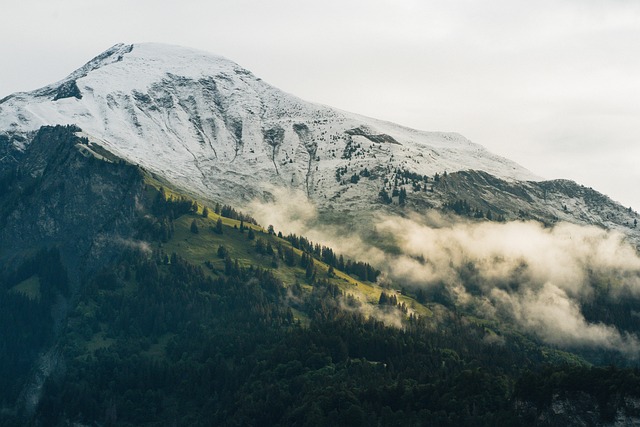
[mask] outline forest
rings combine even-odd
[[[508,327],[479,319],[457,309],[437,288],[419,295],[425,315],[407,308],[413,297],[384,290],[375,295],[377,313],[401,319],[400,325],[392,325],[369,313],[370,306],[349,290],[374,282],[379,272],[365,261],[348,259],[329,248],[292,234],[280,237],[254,224],[251,218],[227,206],[205,210],[196,201],[148,185],[144,211],[139,214],[135,229],[135,240],[147,244],[127,247],[97,270],[80,277],[78,286],[70,286],[70,272],[56,247],[42,249],[16,265],[5,265],[0,274],[0,426],[64,426],[73,424],[111,426],[231,426],[252,425],[297,426],[381,426],[542,425],[539,418],[558,397],[586,396],[597,404],[595,417],[605,424],[619,413],[640,416],[633,402],[640,400],[640,371],[625,361],[605,359],[620,366],[598,366],[584,354],[567,353]],[[631,314],[638,306],[614,306],[602,296],[585,310],[594,322],[605,316],[628,331],[636,330]],[[192,244],[210,239],[220,244],[210,244],[204,254],[194,252]],[[45,366],[50,368],[47,375],[37,375]],[[41,388],[28,387],[40,378]]]

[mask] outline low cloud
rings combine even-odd
[[[562,223],[548,229],[535,222],[511,222],[507,223],[446,221],[443,217],[438,218],[438,226],[433,226],[429,219],[385,217],[376,225],[377,229],[395,241],[403,253],[387,264],[391,277],[414,285],[427,287],[444,283],[458,304],[472,304],[488,318],[500,313],[511,319],[523,329],[538,336],[546,342],[564,347],[596,347],[619,351],[629,357],[638,357],[640,342],[636,336],[622,333],[612,326],[599,323],[589,323],[581,311],[580,304],[593,298],[599,280],[606,281],[608,298],[640,297],[640,258],[634,248],[625,242],[623,235],[598,228]],[[474,287],[475,295],[470,294],[469,287]]]
[[[152,250],[148,242],[132,239],[126,239],[118,236],[112,239],[112,242],[117,245],[127,247],[127,248],[137,250],[146,254],[151,254]]]
[[[364,303],[361,303],[356,306],[346,304],[344,299],[341,304],[341,308],[346,311],[352,312],[356,312],[368,318],[373,318],[384,323],[386,325],[398,328],[402,328],[405,315],[401,310],[396,307],[388,306],[381,306]],[[364,297],[356,298],[360,301],[364,300]],[[349,293],[353,296],[354,292]]]
[[[508,318],[525,331],[535,334],[547,343],[567,347],[595,347],[619,351],[630,357],[640,354],[640,342],[636,336],[621,332],[611,325],[588,322],[581,310],[581,304],[590,301],[596,293],[606,292],[607,298],[640,298],[640,258],[636,250],[626,242],[622,234],[592,226],[580,226],[562,222],[552,227],[546,227],[534,221],[501,223],[485,221],[474,221],[443,215],[433,211],[426,214],[406,217],[380,215],[374,219],[371,230],[387,245],[395,246],[396,251],[384,251],[368,242],[361,235],[354,232],[350,234],[340,227],[321,223],[316,209],[303,194],[276,191],[274,204],[255,203],[249,208],[260,223],[273,225],[278,229],[303,235],[316,242],[332,247],[339,252],[369,263],[382,270],[385,277],[396,284],[428,289],[443,287],[456,304],[469,307],[488,318]]]
[[[314,242],[330,247],[339,253],[364,261],[381,266],[385,264],[387,257],[384,251],[364,242],[359,234],[335,224],[327,224],[320,221],[316,206],[310,202],[304,192],[296,190],[287,190],[279,188],[272,188],[270,192],[273,196],[274,201],[269,203],[255,201],[247,206],[247,210],[263,226],[273,225],[276,232],[281,231],[285,234],[293,233],[307,238]]]
[[[498,307],[507,311],[513,316],[517,323],[529,331],[534,333],[546,342],[564,347],[596,347],[618,351],[631,358],[636,358],[640,350],[640,342],[637,336],[619,332],[615,327],[599,323],[589,323],[584,317],[576,300],[571,299],[564,290],[548,282],[542,288],[534,290],[527,289],[520,293],[511,294],[499,289],[494,289],[491,293],[491,297]]]
[[[548,282],[557,283],[572,296],[578,296],[586,292],[585,284],[590,274],[598,273],[618,275],[623,272],[640,272],[640,259],[633,248],[625,243],[622,235],[595,227],[588,227],[562,223],[552,228],[545,228],[537,222],[513,222],[505,223],[483,222],[451,222],[443,226],[435,227],[417,218],[385,217],[375,227],[394,241],[409,259],[404,261],[407,265],[392,266],[394,275],[418,283],[452,280],[464,266],[473,268],[477,280],[491,282],[517,279],[540,284]]]

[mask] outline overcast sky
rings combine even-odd
[[[627,206],[640,209],[640,0],[469,0],[465,1],[391,0],[312,0],[183,0],[179,2],[164,0],[22,0],[3,3],[0,30],[0,98],[16,91],[31,90],[59,80],[113,44],[152,41],[189,46],[226,56],[275,86],[305,99],[424,130],[458,132],[496,153],[511,158],[544,178],[568,178],[596,189]]]

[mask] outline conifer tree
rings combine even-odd
[[[335,275],[334,267],[330,265],[328,270],[327,275],[329,277],[334,277]]]
[[[227,255],[224,260],[225,270],[225,274],[230,276],[233,271],[233,263],[230,257]]]
[[[403,188],[401,188],[399,192],[399,203],[400,205],[404,205],[406,200],[407,194],[405,189]]]
[[[256,241],[255,248],[257,253],[260,254],[264,254],[265,252],[265,245],[263,239],[259,238]]]
[[[388,304],[389,300],[389,299],[388,295],[384,292],[381,292],[378,303],[380,305],[384,305]]]
[[[379,192],[379,196],[382,201],[387,204],[390,204],[392,200],[385,188],[384,188]]]
[[[308,263],[306,268],[305,275],[307,279],[311,279],[314,273],[314,269],[312,264],[310,263]]]
[[[217,254],[219,258],[223,258],[227,257],[228,253],[228,252],[224,246],[221,245],[218,247]]]

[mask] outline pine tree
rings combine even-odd
[[[250,227],[248,227],[248,238],[249,240],[253,240],[255,237],[255,235],[253,229]]]
[[[227,255],[224,260],[225,270],[225,274],[230,276],[233,271],[233,263],[229,256]]]
[[[220,216],[216,222],[216,224],[214,230],[215,233],[219,234],[223,234],[222,221]]]
[[[384,305],[388,304],[389,300],[389,298],[387,294],[383,292],[381,292],[378,303],[380,305]]]
[[[202,215],[204,218],[208,218],[209,212],[208,208],[205,206],[203,209]]]
[[[384,188],[379,192],[379,196],[383,203],[390,204],[392,200],[385,188]]]
[[[227,257],[228,253],[228,252],[224,246],[221,245],[218,247],[217,254],[219,258],[223,258]]]
[[[284,255],[285,263],[290,266],[294,266],[295,264],[295,254],[292,248],[285,248],[284,251]]]
[[[264,254],[265,252],[265,246],[264,241],[260,238],[259,237],[256,241],[255,248],[257,253],[260,254]]]
[[[191,224],[190,229],[191,232],[195,234],[198,234],[199,232],[199,230],[195,219],[194,219]]]
[[[305,275],[308,280],[312,278],[314,274],[314,269],[312,264],[310,263],[309,263],[306,268]]]
[[[400,205],[404,205],[406,200],[407,194],[405,189],[403,188],[401,188],[399,194],[399,203]]]

